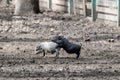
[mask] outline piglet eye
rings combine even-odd
[[[61,40],[63,39],[63,36],[59,36],[58,39]]]
[[[37,48],[36,46],[36,51],[41,49],[42,48],[38,46]]]

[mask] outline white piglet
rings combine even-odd
[[[60,48],[59,48],[57,43],[53,42],[43,42],[39,43],[39,44],[36,48],[36,54],[43,53],[43,58],[45,56],[46,52],[48,52],[52,53],[52,54],[56,52],[56,59],[59,55]]]

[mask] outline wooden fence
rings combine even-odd
[[[87,16],[91,17],[92,21],[96,21],[94,20],[101,18],[99,19],[109,20],[117,22],[117,26],[120,26],[120,0],[39,0],[40,4],[40,8],[49,9],[54,11],[58,11],[67,12],[71,15],[74,14],[81,14],[85,16],[85,17],[89,17]],[[9,5],[9,1],[11,0],[6,0],[6,1]]]
[[[72,14],[81,14],[85,16],[86,18],[86,16],[90,16],[93,21],[94,21],[99,18],[102,19],[109,20],[117,22],[117,26],[120,26],[120,0],[40,0],[40,7],[43,8],[50,9],[54,11],[60,11],[67,12],[71,15]]]

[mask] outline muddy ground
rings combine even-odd
[[[46,11],[45,10],[43,14],[37,14],[39,15],[32,14],[25,16],[14,16],[12,15],[13,11],[13,8],[9,7],[10,6],[0,7],[0,80],[120,80],[120,28],[116,27],[116,23],[115,23],[108,21],[106,23],[102,20],[97,20],[96,22],[92,22],[87,18],[85,18],[79,15],[74,16],[70,16],[66,14],[55,12]],[[63,35],[71,41],[77,44],[82,44],[82,48],[80,57],[77,61],[75,58],[76,55],[72,54],[68,54],[63,50],[60,51],[60,56],[55,62],[54,58],[55,54],[52,54],[48,53],[45,58],[41,58],[42,54],[38,55],[35,55],[35,47],[39,42],[44,41],[50,41],[53,36],[58,35],[56,34],[60,34]]]

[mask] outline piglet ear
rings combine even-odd
[[[58,39],[61,40],[65,37],[63,36],[59,36]]]

